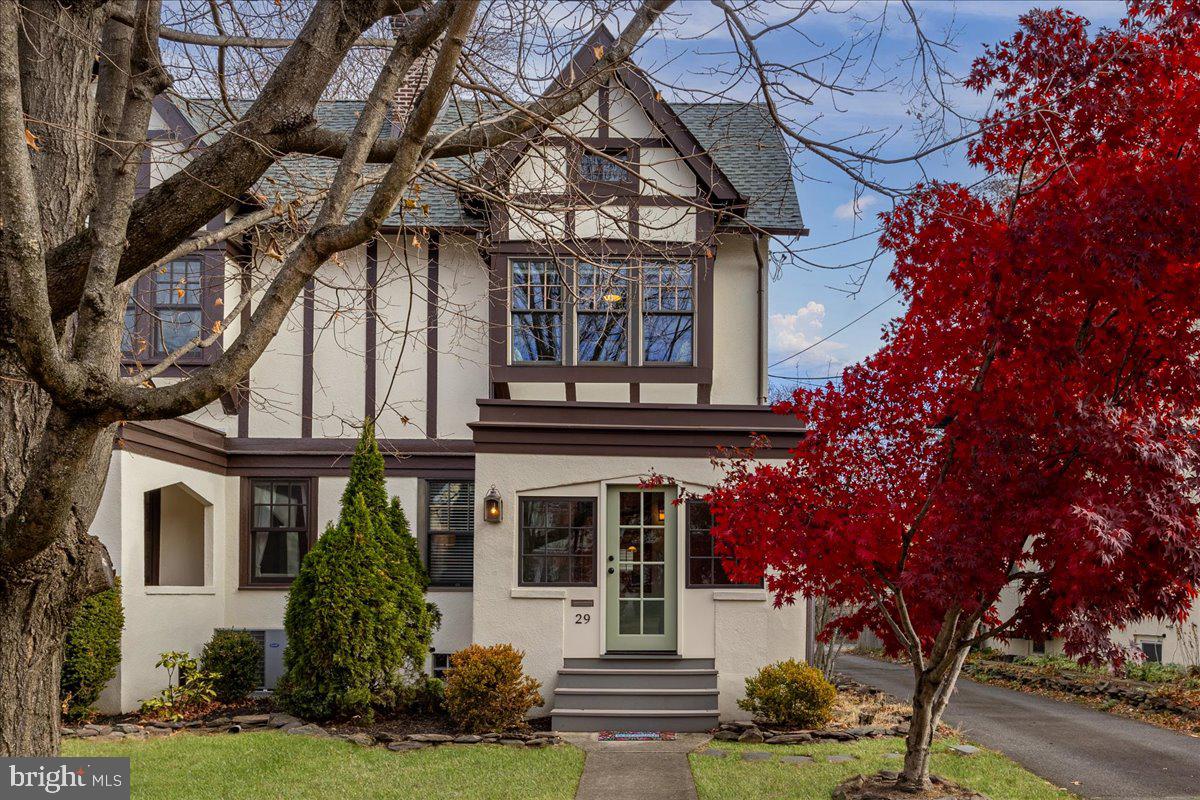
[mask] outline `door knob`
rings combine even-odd
[[[615,558],[613,555],[609,555],[606,559],[610,562],[614,561],[614,557]]]
[[[609,567],[607,571],[609,575],[610,574],[614,574],[615,570],[613,567]]]

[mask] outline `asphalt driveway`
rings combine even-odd
[[[1069,703],[963,680],[959,683],[945,715],[945,721],[979,744],[1007,755],[1037,775],[1086,798],[1132,800],[1195,800],[1200,797],[1200,739]],[[839,661],[840,672],[901,698],[911,695],[913,680],[910,667],[844,654]]]

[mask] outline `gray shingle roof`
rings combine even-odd
[[[793,180],[791,162],[781,134],[761,104],[748,103],[673,104],[672,108],[749,204],[745,217],[748,224],[771,231],[792,232],[803,230],[804,225]],[[311,193],[327,187],[337,168],[337,160],[311,156],[287,156],[268,169],[256,190],[269,197]],[[466,212],[452,191],[436,184],[423,187],[421,202],[428,205],[428,216],[420,209],[394,212],[385,224],[439,227],[479,227],[482,221]],[[195,98],[175,102],[206,142],[212,142],[231,122],[220,101]],[[319,103],[315,113],[321,126],[348,133],[355,126],[363,104],[361,100],[338,100]],[[477,116],[470,107],[447,107],[433,130],[447,132]],[[471,176],[474,163],[466,159],[439,159],[437,165],[459,179]],[[370,196],[369,187],[357,193],[349,207],[351,214],[362,209]],[[250,105],[244,101],[233,101],[233,110],[240,116]],[[391,135],[390,120],[382,135]]]
[[[672,104],[672,108],[749,204],[745,217],[749,224],[769,230],[801,230],[804,226],[792,175],[792,167],[781,131],[775,126],[763,104],[753,103],[702,103],[698,104]]]

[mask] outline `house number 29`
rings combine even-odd
[[[590,623],[591,615],[587,613],[575,613],[575,624],[579,625],[582,624],[586,624]]]

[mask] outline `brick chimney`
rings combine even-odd
[[[428,48],[416,58],[398,88],[394,97],[392,115],[393,135],[397,134],[402,128],[418,97],[428,83],[437,55],[436,45]],[[393,30],[396,31],[399,21],[393,17]]]

